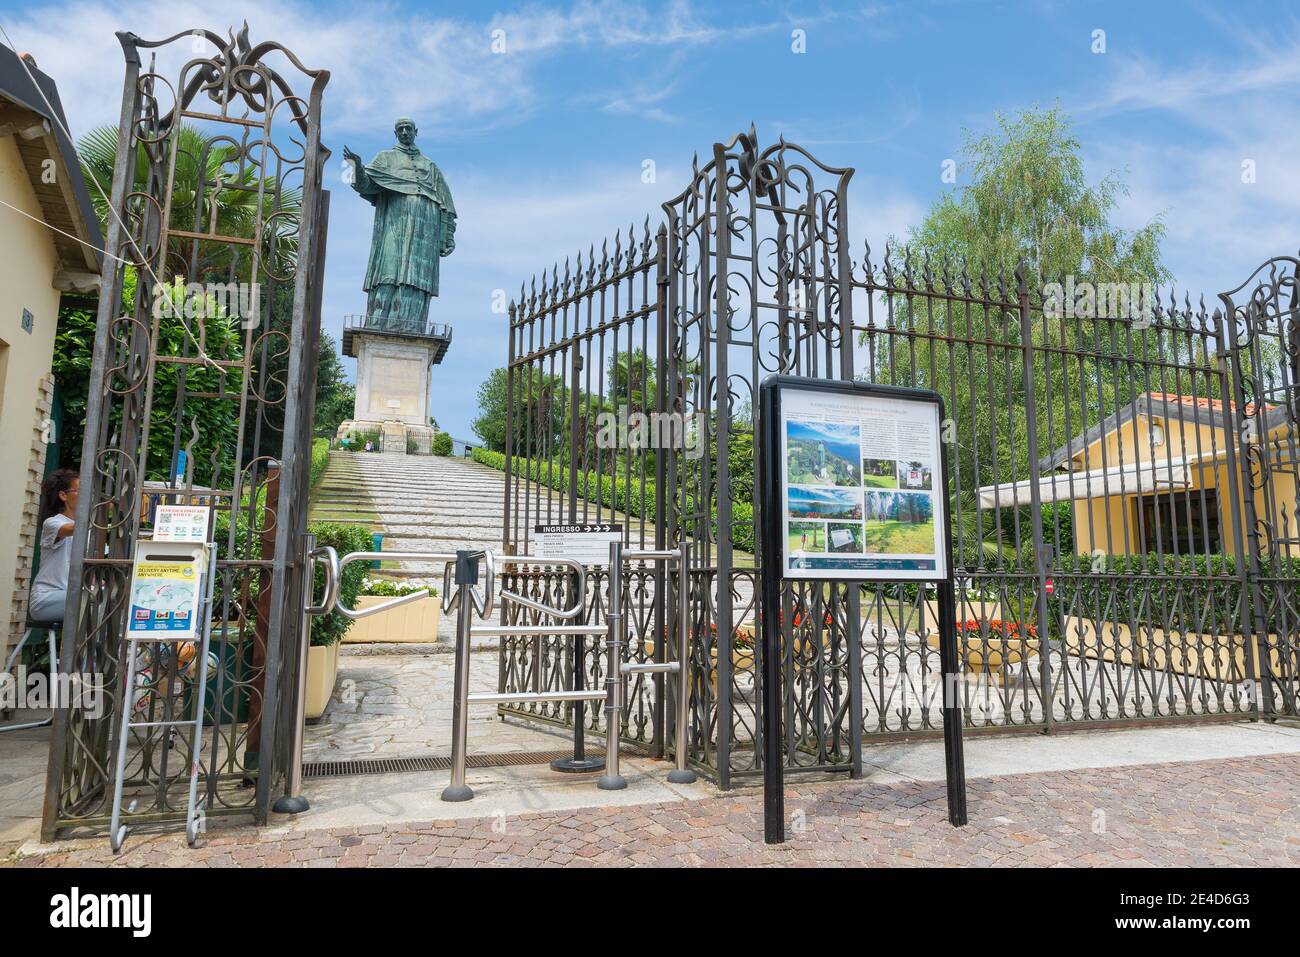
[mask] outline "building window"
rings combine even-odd
[[[1137,527],[1144,551],[1178,555],[1213,554],[1222,552],[1217,494],[1215,490],[1192,490],[1187,492],[1167,493],[1140,497],[1135,504]]]

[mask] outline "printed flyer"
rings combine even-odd
[[[135,562],[131,586],[129,632],[136,637],[150,636],[172,640],[190,640],[196,635],[195,620],[199,604],[203,554],[202,550],[173,545],[170,549],[159,543],[143,543]]]
[[[927,401],[787,388],[782,390],[780,404],[784,576],[795,578],[895,579],[934,580],[947,576],[944,532],[945,504],[942,498],[940,427],[937,404]]]

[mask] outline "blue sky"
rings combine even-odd
[[[692,157],[754,122],[762,144],[782,135],[805,144],[828,165],[855,167],[849,221],[855,244],[904,235],[942,192],[956,187],[940,180],[944,159],[959,159],[964,132],[989,130],[996,112],[1059,104],[1073,117],[1092,180],[1116,170],[1131,189],[1115,220],[1130,228],[1162,215],[1169,229],[1163,251],[1180,287],[1210,296],[1243,283],[1260,261],[1300,247],[1300,127],[1293,119],[1300,86],[1300,8],[1288,3],[1066,2],[768,2],[388,3],[228,2],[224,4],[2,1],[0,26],[59,83],[74,135],[116,119],[123,61],[112,31],[125,28],[151,39],[198,26],[221,31],[248,18],[252,38],[282,40],[309,66],[331,69],[324,116],[334,198],[326,272],[325,327],[337,336],[344,315],[363,311],[362,283],[372,210],[341,181],[343,144],[368,158],[391,143],[392,119],[409,113],[420,126],[419,146],[444,170],[460,213],[456,252],[443,263],[442,293],[431,314],[455,327],[453,348],[436,372],[432,414],[456,437],[469,437],[478,383],[506,358],[505,316],[492,311],[494,291],[512,293],[533,273],[652,212],[684,186]],[[792,51],[793,30],[805,30],[806,53]],[[504,30],[506,53],[492,52],[493,30]],[[1241,182],[1245,160],[1254,160],[1256,182]],[[646,159],[655,161],[655,183],[641,181]],[[1092,52],[1097,29],[1105,32],[1105,53]]]

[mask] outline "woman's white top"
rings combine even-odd
[[[44,521],[41,533],[41,553],[40,568],[31,588],[29,601],[34,604],[42,599],[67,590],[72,540],[71,534],[59,538],[58,533],[64,526],[73,524],[73,519],[59,512]]]

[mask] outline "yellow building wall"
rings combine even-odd
[[[1122,491],[1118,480],[1113,481],[1108,495],[1074,502],[1075,543],[1079,553],[1133,554],[1143,551],[1134,503],[1141,497],[1169,490],[1154,487],[1152,482],[1169,463],[1198,458],[1204,460],[1192,470],[1192,490],[1223,490],[1218,497],[1221,551],[1231,555],[1237,548],[1230,500],[1226,440],[1223,430],[1210,424],[1160,418],[1153,420],[1165,428],[1164,444],[1151,446],[1151,418],[1139,415],[1091,444],[1076,460],[1076,472],[1140,464],[1140,476],[1126,476]]]
[[[20,551],[35,533],[27,504],[32,493],[34,444],[43,452],[38,442],[40,407],[48,389],[60,294],[52,285],[57,262],[54,244],[12,136],[0,137],[0,200],[36,218],[36,222],[6,207],[0,207],[0,616],[0,650],[16,642],[13,599],[17,590],[25,601],[27,582],[16,583]],[[34,316],[32,333],[21,328],[24,308]]]

